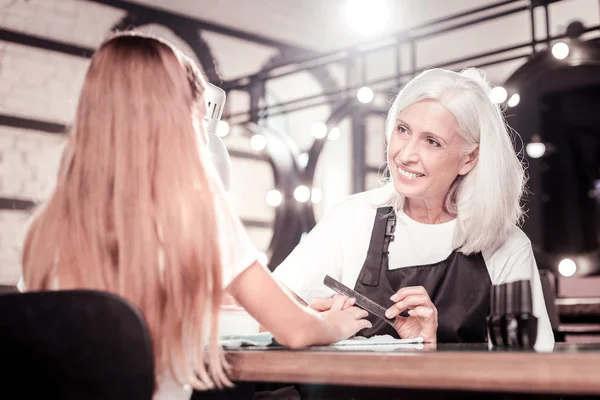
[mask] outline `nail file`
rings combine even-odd
[[[356,301],[355,305],[378,317],[387,323],[393,326],[394,319],[390,319],[385,316],[386,309],[363,295],[349,288],[326,274],[323,284],[338,293],[357,300]]]

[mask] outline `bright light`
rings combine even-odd
[[[320,202],[322,200],[323,196],[323,195],[322,191],[318,188],[312,188],[311,193],[311,199],[312,203],[316,204]]]
[[[218,124],[216,130],[217,135],[222,138],[228,135],[230,130],[230,128],[229,124],[225,121],[222,120],[218,122]]]
[[[350,27],[355,31],[366,36],[372,36],[385,29],[388,21],[389,15],[388,5],[386,0],[348,0],[346,4],[346,19]]]
[[[507,92],[505,88],[501,86],[495,86],[491,91],[490,96],[490,100],[495,104],[499,104],[504,102],[507,98]]]
[[[577,269],[576,263],[572,260],[567,258],[560,261],[558,268],[560,274],[566,277],[570,277],[570,276],[574,275]]]
[[[509,99],[507,103],[508,106],[510,107],[514,107],[518,105],[520,101],[520,96],[518,93],[514,93]]]
[[[569,47],[566,43],[562,42],[558,42],[553,45],[551,50],[554,57],[560,60],[562,60],[566,58],[569,54]]]
[[[278,190],[274,189],[267,192],[266,197],[266,201],[268,205],[275,207],[279,206],[282,202],[283,198],[282,193]]]
[[[267,255],[265,253],[261,252],[259,252],[257,256],[257,261],[261,264],[265,266],[267,265],[269,260]]]
[[[526,145],[526,151],[530,158],[539,158],[543,156],[544,155],[546,151],[546,147],[544,143],[540,142],[531,142]]]
[[[317,122],[312,126],[311,131],[312,134],[315,138],[320,139],[324,138],[327,134],[328,129],[327,128],[326,124],[321,122]]]
[[[302,203],[306,202],[310,199],[311,195],[311,191],[310,190],[307,186],[301,185],[296,188],[294,192],[294,196],[297,201]]]
[[[306,167],[309,159],[309,154],[305,152],[303,153],[301,153],[298,158],[298,162],[301,167]]]
[[[265,137],[260,134],[256,134],[252,136],[250,140],[250,144],[253,149],[257,151],[260,151],[266,148],[267,143]]]
[[[371,88],[367,87],[361,87],[357,92],[357,98],[360,102],[365,104],[369,103],[373,100],[374,96],[374,94]]]
[[[335,127],[331,129],[328,135],[328,139],[334,141],[332,140],[337,140],[340,136],[340,129],[337,127]]]

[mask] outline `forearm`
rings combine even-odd
[[[283,291],[290,296],[301,305],[306,306],[307,306],[306,302],[305,302],[291,290],[281,283],[277,282]],[[270,330],[265,327],[261,325],[259,327],[259,332],[269,332]]]
[[[300,348],[315,344],[327,344],[336,340],[336,333],[334,329],[327,321],[323,320],[317,312],[301,305],[291,291],[285,289],[273,280],[269,273],[259,263],[251,266],[234,280],[229,287],[228,290],[236,299],[266,330],[270,331],[281,344],[291,348]]]

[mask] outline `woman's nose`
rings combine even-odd
[[[402,147],[398,154],[399,161],[403,164],[407,164],[418,161],[418,153],[417,144],[412,140],[408,140],[404,142]]]

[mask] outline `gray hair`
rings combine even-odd
[[[504,242],[515,225],[521,223],[523,212],[520,201],[523,194],[526,180],[525,171],[515,151],[511,136],[513,132],[506,124],[499,106],[492,103],[489,97],[491,86],[484,72],[470,67],[459,73],[441,69],[431,69],[423,72],[408,83],[399,93],[392,105],[386,121],[386,136],[388,144],[395,128],[397,115],[407,107],[422,100],[431,99],[439,101],[457,120],[460,135],[465,141],[464,154],[468,154],[479,147],[479,158],[475,167],[466,175],[457,177],[446,196],[445,203],[446,210],[457,217],[457,226],[453,241],[454,248],[459,249],[464,255],[495,248]],[[395,191],[389,203],[399,209],[405,200]]]

